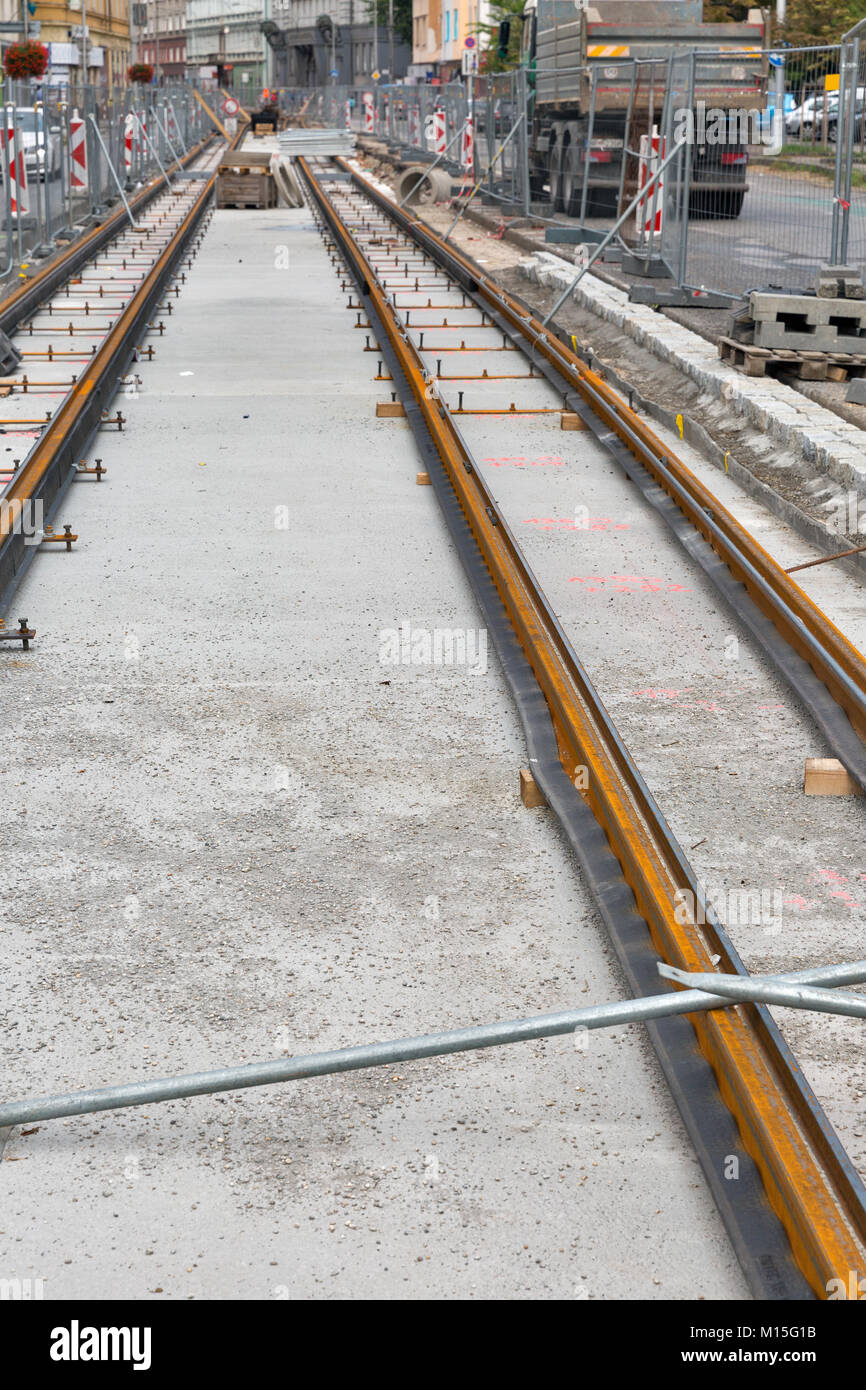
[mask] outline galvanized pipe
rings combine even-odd
[[[866,996],[834,994],[831,989],[791,985],[771,980],[763,981],[745,977],[685,971],[662,964],[658,970],[662,976],[677,982],[704,989],[709,989],[735,1002],[759,1002],[764,1004],[806,1009],[866,1019]]]
[[[137,227],[137,222],[133,215],[123,187],[112,162],[95,118],[92,112],[89,117],[95,133],[107,162],[109,170],[112,175],[132,226]]]
[[[0,1128],[32,1122],[239,1089],[404,1062],[530,1040],[731,1006],[731,999],[696,989],[686,990],[502,1022],[295,1057],[76,1092],[0,1105]],[[760,990],[770,984],[813,984],[839,986],[866,981],[866,960],[753,979],[728,976],[700,976],[716,984],[731,980]]]

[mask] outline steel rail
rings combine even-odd
[[[542,358],[556,374],[558,388],[576,395],[623,443],[727,567],[795,653],[806,662],[845,714],[862,741],[866,739],[866,661],[857,649],[710,491],[596,372],[591,369],[570,346],[550,331],[529,311],[412,213],[398,209],[346,161],[337,160],[359,189],[472,294],[490,306],[521,341],[530,362]],[[848,768],[863,783],[864,766]]]
[[[744,968],[712,913],[701,923],[696,911],[683,923],[683,905],[703,903],[690,867],[561,628],[473,460],[446,405],[428,390],[429,372],[379,280],[375,270],[304,159],[299,160],[312,194],[384,331],[439,456],[552,717],[562,766],[573,782],[580,769],[580,793],[602,827],[661,958],[669,964],[691,972],[744,974]],[[866,1269],[866,1210],[863,1187],[765,1007],[750,1005],[723,1013],[689,1016],[700,1048],[713,1069],[723,1099],[735,1117],[746,1149],[760,1170],[767,1198],[788,1236],[797,1264],[816,1295],[825,1297],[828,1280]],[[486,281],[486,299],[502,309],[524,351],[535,349],[573,373],[578,386],[590,385],[613,421],[626,406],[572,353],[542,333],[536,321]],[[445,268],[459,264],[471,293],[481,289],[477,269],[381,196],[352,170],[357,187]],[[645,433],[661,457],[675,461],[631,411],[626,418],[635,438],[643,443]]]
[[[6,505],[0,514],[0,610],[1,614],[39,548],[26,545],[26,537],[14,524],[16,508],[40,500],[47,520],[67,484],[77,474],[76,463],[85,450],[116,390],[142,334],[211,198],[217,171],[205,180],[191,207],[86,366],[3,494]]]

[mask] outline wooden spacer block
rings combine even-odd
[[[830,758],[810,758],[805,761],[804,794],[813,796],[828,795],[841,796],[862,794],[861,788],[850,775],[839,760]]]
[[[430,475],[426,472],[418,472],[416,475],[416,485],[431,485]]]
[[[562,411],[561,416],[561,429],[573,431],[584,430],[588,428],[581,416],[574,412]]]
[[[398,401],[391,401],[387,402],[377,402],[376,409],[376,418],[386,418],[405,417],[406,412],[402,403]]]
[[[519,779],[521,800],[527,808],[543,807],[547,805],[546,801],[531,772],[527,769],[520,769]]]

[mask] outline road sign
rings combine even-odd
[[[772,52],[767,55],[769,64],[775,68],[783,67],[785,63],[785,56],[781,53],[772,53]]]
[[[476,45],[476,41],[475,37],[470,35],[465,38],[464,43],[465,48],[469,49],[473,49]]]
[[[373,80],[376,81],[379,79],[380,75],[379,71],[373,71],[372,76]]]
[[[339,75],[339,69],[330,69],[330,76],[333,78],[337,78]]]
[[[477,51],[471,50],[464,50],[461,56],[461,71],[463,76],[473,75],[477,73],[478,69],[478,55]]]
[[[236,117],[240,109],[240,104],[234,97],[228,96],[222,101],[222,110],[225,115],[229,117]]]
[[[23,35],[23,27],[21,21],[4,21],[0,23],[0,35],[17,37]],[[31,37],[38,37],[41,33],[41,21],[30,19],[28,22],[28,32]]]

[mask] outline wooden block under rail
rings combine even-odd
[[[387,402],[377,402],[376,409],[376,418],[388,418],[405,417],[406,412],[402,403],[398,401],[391,401]]]
[[[527,769],[520,769],[519,779],[521,800],[527,808],[545,807],[547,803],[531,772]]]
[[[430,475],[426,472],[418,472],[416,475],[416,485],[431,485]]]
[[[561,415],[561,429],[573,431],[584,430],[588,428],[581,416],[574,412],[563,411]]]
[[[807,795],[819,796],[824,795],[840,796],[862,795],[862,791],[857,782],[853,779],[839,760],[831,758],[810,758],[805,761],[804,792]]]

